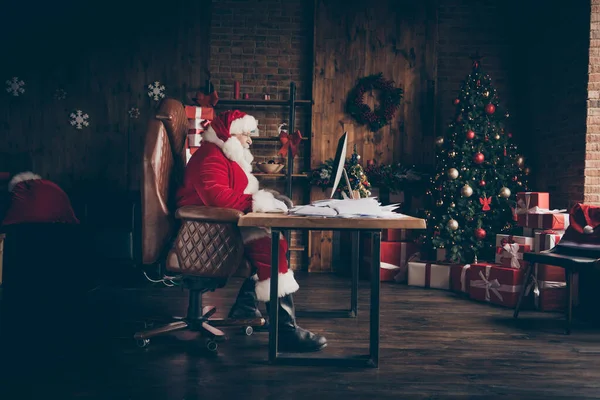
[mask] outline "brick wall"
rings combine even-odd
[[[570,208],[574,203],[591,200],[584,197],[584,169],[587,163],[586,150],[586,111],[589,41],[589,1],[579,1],[556,4],[549,3],[542,8],[531,5],[523,7],[520,21],[514,26],[522,26],[521,46],[523,53],[522,73],[514,84],[518,89],[522,88],[521,108],[526,117],[522,125],[529,133],[532,145],[529,149],[529,158],[533,164],[532,189],[550,192],[551,208]]]
[[[585,171],[584,190],[584,202],[591,204],[600,205],[600,0],[591,0],[591,7],[590,31],[589,54],[589,77],[588,86],[587,117]]]
[[[248,93],[251,98],[258,99],[268,93],[272,99],[289,99],[290,82],[296,82],[297,99],[311,99],[312,88],[313,38],[313,3],[301,0],[219,1],[214,0],[210,42],[211,46],[210,71],[211,79],[221,98],[233,99],[234,81],[240,81],[241,93]],[[252,114],[258,119],[261,136],[276,136],[279,123],[288,121],[288,107],[252,107],[241,110]],[[254,142],[253,151],[256,161],[277,160],[278,142]],[[306,137],[310,135],[310,109],[298,107],[296,125]],[[298,202],[308,202],[309,187],[306,180],[300,178],[294,188],[293,201]],[[310,160],[302,150],[295,160],[295,172],[305,171],[305,160]],[[261,184],[282,191],[284,187],[281,179],[261,179]],[[293,269],[301,268],[303,263],[301,259],[303,252],[293,251],[290,256]],[[291,245],[295,247],[304,245],[304,238],[300,235],[293,235]]]

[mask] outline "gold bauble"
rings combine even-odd
[[[441,136],[440,136],[436,138],[435,143],[438,146],[442,146],[444,143],[444,138]]]
[[[450,219],[447,224],[448,228],[454,231],[456,231],[458,229],[459,225],[457,221],[453,219]]]
[[[462,187],[461,192],[462,196],[466,197],[470,197],[473,193],[473,189],[467,184],[466,184]]]
[[[511,194],[511,193],[510,189],[506,187],[502,187],[500,190],[499,195],[500,196],[504,198],[509,198]]]
[[[524,157],[522,156],[518,156],[516,159],[516,163],[519,167],[523,166],[524,162]]]
[[[443,205],[443,201],[442,199],[438,199],[436,202],[436,206],[441,207]]]
[[[459,174],[458,170],[455,168],[450,168],[447,172],[447,176],[451,179],[453,180],[458,178]]]
[[[497,140],[500,140],[500,135],[498,134],[496,134],[494,138]]]

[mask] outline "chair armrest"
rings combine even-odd
[[[201,206],[184,206],[176,210],[175,217],[178,219],[191,220],[207,222],[237,222],[244,213],[241,211],[234,209],[217,207]]]

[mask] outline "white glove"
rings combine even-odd
[[[288,208],[286,204],[282,201],[276,199],[272,193],[264,190],[261,190],[254,194],[252,200],[253,200],[252,211],[255,212],[287,212]]]

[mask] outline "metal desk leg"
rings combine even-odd
[[[371,366],[377,368],[379,360],[380,323],[380,255],[381,231],[375,231],[372,236],[372,241],[371,286],[370,313],[370,328],[369,341],[370,347],[369,354],[370,358],[369,362]]]
[[[573,270],[570,268],[566,268],[565,273],[566,280],[567,298],[565,321],[565,334],[570,335],[571,331],[572,317],[573,290]]]
[[[272,363],[276,361],[278,349],[278,315],[279,301],[278,294],[279,262],[278,253],[279,255],[279,245],[280,231],[272,228],[271,259],[270,295],[269,335],[268,358],[269,362]]]
[[[359,273],[360,251],[360,231],[352,231],[352,251],[351,269],[352,271],[351,296],[350,317],[357,317],[358,313],[358,277]]]

